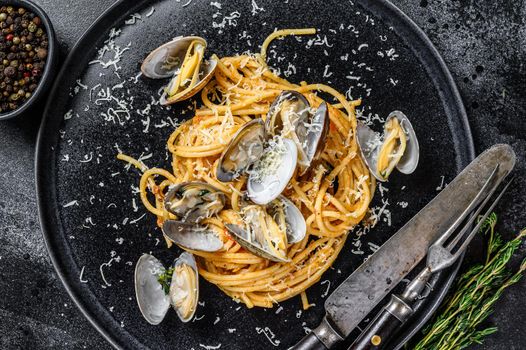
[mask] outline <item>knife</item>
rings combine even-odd
[[[328,350],[345,339],[374,308],[424,257],[429,247],[460,215],[481,190],[491,174],[499,164],[495,182],[500,183],[515,166],[515,154],[509,145],[500,144],[492,147],[481,154],[471,163],[442,191],[360,266],[324,301],[326,314],[319,326],[292,348],[298,350]]]

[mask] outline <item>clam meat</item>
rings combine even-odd
[[[194,256],[190,253],[184,251],[174,263],[173,268],[172,277],[169,290],[169,295],[170,303],[177,313],[177,314],[182,322],[187,322],[191,320],[194,315],[197,308],[197,304],[199,299],[199,282],[197,265]]]
[[[172,78],[160,99],[161,104],[165,105],[170,104],[190,98],[202,89],[210,80],[217,65],[217,57],[214,56],[208,60],[203,57],[208,43],[201,37],[182,37],[180,36],[152,51],[145,59],[141,67],[141,71],[146,77],[154,79]]]
[[[135,285],[136,297],[140,311],[147,322],[155,326],[163,321],[171,305],[182,322],[187,322],[192,318],[195,313],[199,296],[198,271],[195,259],[191,253],[184,252],[174,261],[173,265],[170,269],[166,269],[159,260],[149,254],[143,254],[137,262],[135,272]]]
[[[286,255],[288,243],[287,240],[287,233],[285,228],[279,226],[270,215],[266,212],[265,207],[257,205],[250,205],[241,209],[242,225],[234,224],[225,224],[226,227],[238,244],[255,255],[276,262],[287,262],[291,260]]]
[[[172,187],[166,194],[164,204],[166,210],[177,216],[178,220],[187,223],[197,223],[218,213],[224,206],[226,198],[223,192],[205,182],[194,181],[179,184]]]
[[[280,195],[279,197],[272,201],[267,206],[267,210],[269,214],[280,228],[282,230],[286,232],[287,240],[288,244],[293,244],[299,242],[305,238],[306,232],[306,223],[303,215],[299,209],[288,199],[284,196]]]
[[[360,122],[357,127],[357,139],[363,159],[373,176],[380,181],[386,181],[391,173],[395,168],[405,174],[410,174],[416,169],[419,159],[419,144],[412,125],[407,117],[401,111],[393,111],[388,117],[384,125],[384,132],[382,136],[373,131],[371,128]]]
[[[313,114],[310,105],[306,98],[298,92],[285,90],[274,101],[269,110],[266,121],[266,130],[271,136],[278,135],[292,140],[296,144],[298,151],[298,165],[305,171],[310,165],[313,159],[323,150],[324,140],[328,133],[330,121],[329,121],[327,104],[324,101]]]

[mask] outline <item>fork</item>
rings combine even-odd
[[[433,274],[452,265],[462,254],[503,195],[511,183],[513,179],[509,180],[492,203],[479,219],[480,214],[498,188],[500,181],[495,181],[499,166],[497,165],[478,193],[468,206],[446,231],[428,248],[426,266],[407,286],[401,295],[392,295],[390,301],[380,312],[347,350],[383,349],[395,333],[410,317],[414,312],[413,305],[424,290],[429,280]],[[465,235],[478,217],[478,222],[470,232]],[[457,230],[464,221],[466,221],[462,228]],[[455,249],[462,238],[463,240],[459,247]]]

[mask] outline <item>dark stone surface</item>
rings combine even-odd
[[[518,154],[519,161],[516,172],[520,176],[497,210],[501,219],[500,231],[510,236],[526,226],[526,197],[524,190],[526,183],[526,67],[526,3],[522,1],[432,1],[396,0],[395,3],[424,29],[446,61],[458,85],[466,106],[472,129],[477,153],[497,142],[510,143]],[[36,108],[23,119],[0,123],[0,194],[0,274],[0,347],[5,348],[82,348],[103,349],[111,348],[83,317],[72,303],[50,264],[39,228],[34,187],[33,163],[35,139],[42,106]],[[484,345],[475,348],[482,349],[522,349],[526,347],[526,338],[523,333],[523,326],[526,322],[526,278],[508,291],[498,303],[490,322],[500,327],[500,332],[488,338]],[[112,1],[98,0],[95,6],[92,1],[40,0],[39,4],[47,11],[54,24],[64,55],[81,34]],[[471,247],[467,262],[476,260],[480,247],[476,244]],[[526,255],[526,248],[522,246],[517,257]]]

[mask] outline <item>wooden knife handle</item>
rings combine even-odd
[[[392,294],[391,301],[382,310],[360,335],[351,346],[348,350],[369,350],[373,349],[377,350],[384,349],[384,347],[393,336],[399,328],[413,312],[412,308],[400,298]]]

